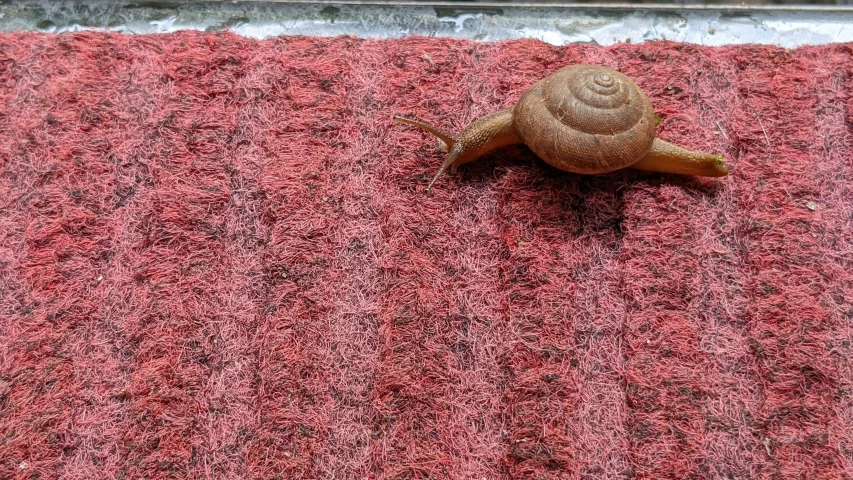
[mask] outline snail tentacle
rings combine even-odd
[[[445,144],[445,151],[449,151],[456,144],[457,140],[454,136],[420,120],[406,118],[398,115],[394,115],[393,119],[395,123],[409,124],[434,135]]]
[[[428,193],[442,174],[450,167],[451,173],[455,173],[458,167],[459,166],[455,163],[458,158],[461,151],[457,143],[450,151],[438,171],[424,191]]]

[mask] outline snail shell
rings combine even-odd
[[[526,145],[544,161],[561,170],[585,174],[607,173],[631,166],[648,152],[655,138],[655,120],[653,108],[647,95],[628,77],[607,67],[588,65],[574,65],[560,69],[549,77],[537,82],[523,94],[513,109],[515,128]]]

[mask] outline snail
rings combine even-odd
[[[411,125],[436,136],[441,142],[446,158],[427,188],[427,193],[446,169],[454,174],[460,165],[472,162],[497,149],[515,144],[524,144],[545,162],[558,169],[579,174],[603,174],[627,168],[645,171],[712,177],[727,176],[730,168],[721,155],[690,151],[655,137],[655,131],[658,121],[648,97],[628,76],[606,67],[591,65],[570,65],[535,83],[512,106],[476,119],[460,134],[452,135],[419,120],[394,115],[393,122]]]

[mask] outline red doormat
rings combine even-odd
[[[6,34],[0,37],[0,317],[0,478],[842,478],[853,474],[853,370],[850,363],[853,301],[853,53],[849,44],[788,50],[761,46],[706,48],[668,43],[557,48],[530,40],[487,44],[441,39],[374,40],[293,38],[256,41],[225,34],[185,33],[157,36],[88,33],[68,35]],[[412,115],[455,132],[480,115],[508,106],[534,81],[571,63],[596,63],[626,72],[648,93],[661,119],[659,136],[690,149],[723,153],[733,169],[729,178],[701,179],[633,172],[587,177],[558,172],[522,147],[512,147],[443,177],[428,195],[422,192],[444,157],[424,132],[391,123],[393,114]]]

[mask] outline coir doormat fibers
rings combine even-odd
[[[853,51],[848,44],[787,50],[763,46],[707,48],[669,43],[558,48],[531,40],[488,44],[442,39],[277,38],[260,42],[227,34],[185,33],[151,36],[92,33],[53,35],[20,33],[0,37],[0,478],[488,478],[788,478],[835,479],[853,476],[853,370],[850,363],[853,286]],[[702,179],[634,172],[587,177],[555,171],[522,147],[505,149],[440,180],[429,195],[422,192],[443,159],[433,137],[391,122],[394,114],[414,116],[456,132],[478,116],[508,106],[537,79],[573,62],[607,65],[629,75],[648,93],[660,118],[659,136],[688,148],[724,154],[734,170],[728,178]]]

